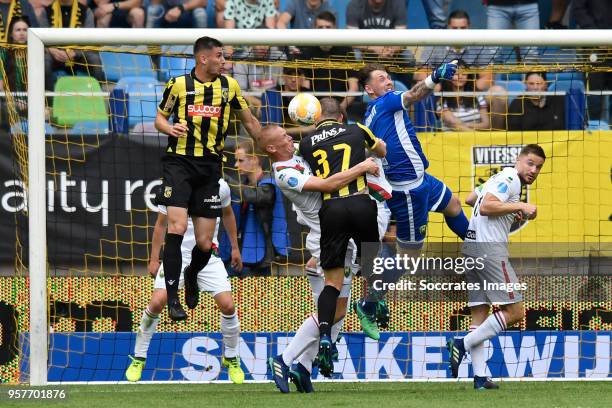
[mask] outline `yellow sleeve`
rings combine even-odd
[[[357,122],[356,125],[364,131],[364,136],[366,147],[371,150],[375,148],[377,144],[378,140],[378,139],[367,126],[361,124]]]
[[[234,78],[228,77],[229,84],[230,88],[230,95],[234,94],[233,97],[230,101],[230,105],[233,110],[243,110],[249,108],[247,103],[243,96],[242,96],[240,87],[237,82]]]
[[[179,97],[179,87],[177,83],[176,78],[171,78],[168,82],[164,91],[161,102],[158,106],[158,111],[163,115],[167,117],[171,115],[178,101]]]

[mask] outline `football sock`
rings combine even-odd
[[[466,235],[469,224],[469,222],[463,211],[460,211],[460,213],[454,217],[446,216],[444,217],[446,223],[453,232],[464,241]]]
[[[182,263],[181,244],[184,236],[177,234],[167,233],[165,239],[164,254],[163,259],[164,275],[167,291],[168,303],[173,299],[177,299],[177,293],[178,289]]]
[[[340,291],[334,287],[329,285],[326,285],[320,295],[318,301],[318,312],[319,330],[320,336],[331,336],[331,327],[333,323],[335,315],[337,301]]]
[[[134,357],[145,359],[147,355],[148,349],[153,335],[159,322],[159,316],[150,312],[147,307],[143,312],[136,338],[134,353]]]
[[[485,347],[484,342],[477,344],[473,345],[470,351],[471,358],[473,371],[475,376],[484,377],[486,376],[486,364]],[[471,325],[470,328],[470,332],[472,332],[480,326]]]
[[[295,335],[288,344],[287,348],[283,351],[282,356],[284,363],[289,367],[297,357],[302,355],[308,348],[312,347],[315,351],[315,355],[318,350],[319,332],[319,328],[315,316],[309,316],[301,325]]]
[[[220,327],[223,338],[224,350],[223,356],[231,358],[238,356],[238,352],[240,329],[240,322],[235,311],[234,314],[230,315],[221,314],[221,320]]]
[[[463,339],[466,352],[467,351],[471,351],[472,347],[481,343],[497,335],[502,331],[506,329],[506,325],[505,318],[502,311],[498,311],[489,316],[477,329],[469,333]]]
[[[212,248],[205,252],[201,250],[197,244],[196,244],[192,250],[191,256],[192,254],[190,265],[191,270],[198,272],[202,270],[208,263],[212,254]]]

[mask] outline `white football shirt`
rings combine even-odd
[[[482,216],[479,211],[481,203],[487,193],[492,194],[504,203],[516,203],[520,201],[521,191],[521,183],[516,169],[512,167],[508,167],[493,176],[486,182],[476,190],[478,197],[474,206],[468,229],[466,236],[465,242],[494,243],[507,243],[511,226],[514,221],[514,215],[510,214],[499,216]]]

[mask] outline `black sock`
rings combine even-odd
[[[331,328],[334,323],[334,319],[336,310],[336,305],[340,292],[339,290],[332,286],[326,285],[319,296],[318,301],[318,315],[320,336],[325,336],[323,335],[331,336]]]
[[[208,263],[212,254],[212,248],[205,252],[200,249],[197,244],[196,244],[192,250],[192,256],[191,261],[189,266],[192,271],[198,272],[202,270]]]
[[[183,239],[182,235],[170,233],[166,233],[163,261],[164,273],[168,300],[168,304],[173,299],[177,299],[177,294],[182,263],[181,244]]]

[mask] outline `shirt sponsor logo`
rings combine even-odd
[[[476,232],[473,230],[467,230],[466,235],[466,239],[475,240],[476,240]]]
[[[346,131],[346,129],[342,127],[337,127],[339,128],[333,128],[328,130],[324,129],[321,133],[317,133],[311,136],[312,145],[314,146],[317,143],[336,136],[341,133]]]
[[[199,105],[188,105],[188,116],[205,117],[214,118],[219,118],[221,113],[221,106]]]

